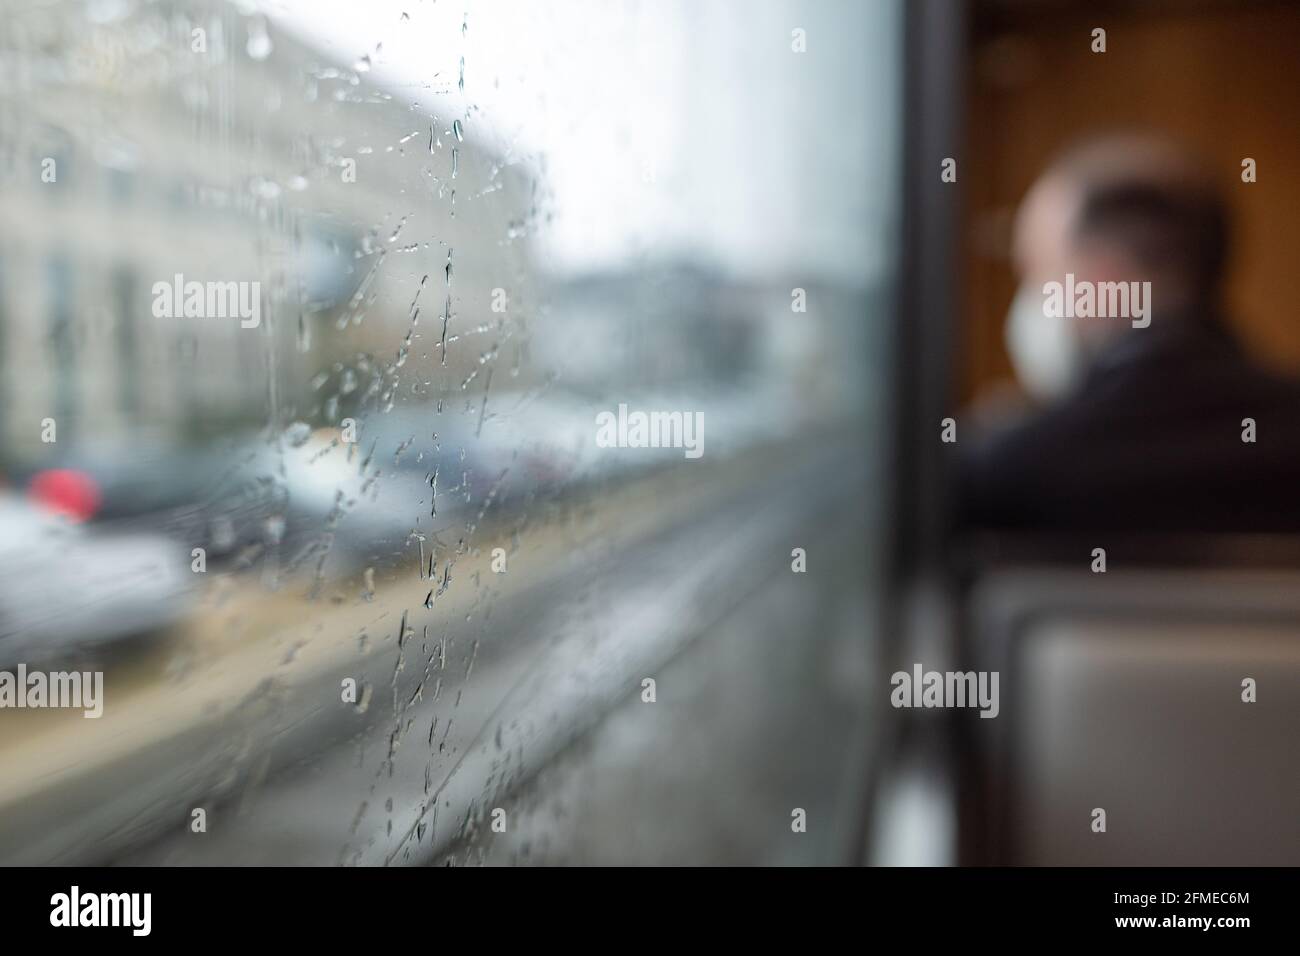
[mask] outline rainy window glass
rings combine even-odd
[[[873,681],[885,360],[899,226],[900,2],[455,3],[174,0],[3,2],[0,89],[0,863],[444,864],[837,862],[858,821],[873,732]]]

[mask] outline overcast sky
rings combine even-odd
[[[436,0],[254,0],[259,8],[334,58],[349,65],[368,55],[372,80],[445,116],[448,97],[455,97],[461,56],[465,59],[464,100],[478,108],[465,130],[544,167],[558,215],[547,235],[544,260],[563,270],[616,265],[634,256],[697,255],[742,273],[816,270],[847,278],[861,275],[880,259],[881,223],[895,200],[898,15],[893,0],[769,0],[621,2],[617,0]],[[807,53],[791,52],[791,30],[806,30]]]

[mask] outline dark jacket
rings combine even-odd
[[[1020,423],[958,445],[958,506],[962,525],[1025,531],[1253,532],[1300,532],[1300,383],[1270,375],[1250,362],[1220,322],[1178,320],[1127,332],[1101,353],[1077,388],[1059,403]],[[1247,417],[1255,422],[1255,442],[1242,441]]]

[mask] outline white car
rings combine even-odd
[[[176,621],[190,606],[196,592],[188,552],[175,542],[158,535],[104,533],[44,510],[13,494],[0,493],[0,665],[154,631]]]

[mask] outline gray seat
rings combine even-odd
[[[1121,571],[1103,573],[1008,569],[987,575],[972,592],[969,653],[976,667],[1001,671],[1001,715],[993,721],[975,721],[969,730],[979,755],[986,800],[973,823],[983,827],[990,862],[1031,865],[1292,865],[1300,863],[1300,573]],[[1255,680],[1257,702],[1243,703],[1243,679]],[[1106,832],[1093,832],[1094,808],[1106,810]]]

